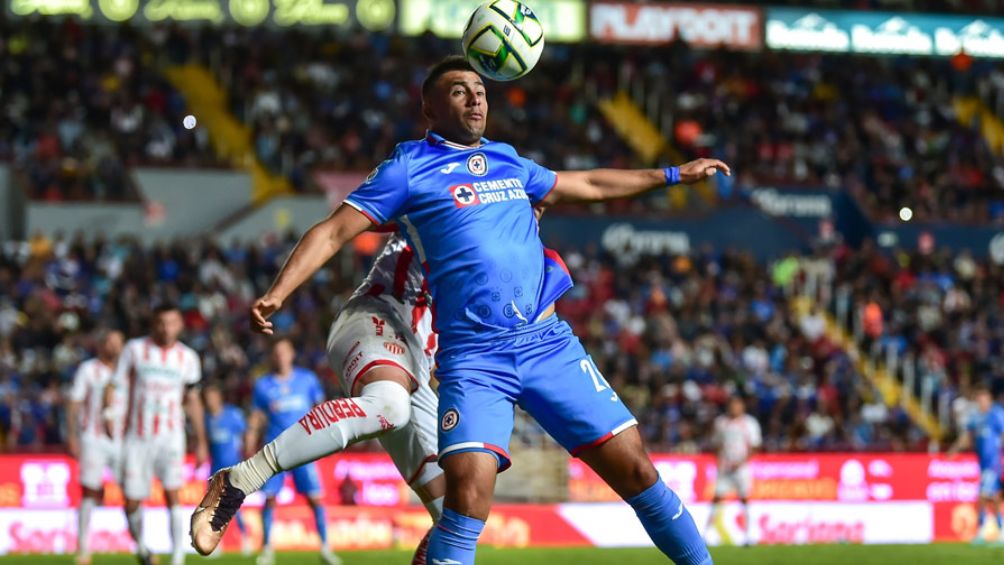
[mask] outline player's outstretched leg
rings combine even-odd
[[[477,543],[490,511],[498,466],[498,460],[495,455],[481,451],[452,453],[440,462],[446,475],[446,493],[442,517],[433,528],[428,550],[428,563],[456,565],[472,565],[475,561]]]
[[[712,565],[712,559],[693,519],[678,496],[663,483],[647,455],[636,427],[632,427],[620,433],[605,443],[582,452],[580,457],[624,499],[635,511],[645,529],[657,547],[678,565]]]
[[[370,438],[406,425],[411,417],[410,392],[411,382],[402,371],[397,370],[398,375],[366,384],[362,387],[361,395],[354,398],[330,400],[316,406],[296,424],[290,427],[250,458],[213,476],[207,493],[192,515],[192,531],[193,545],[200,554],[209,555],[220,541],[227,525],[247,494],[260,489],[270,477],[283,471],[340,451],[355,442]],[[380,370],[396,370],[388,367],[380,367],[372,372]]]

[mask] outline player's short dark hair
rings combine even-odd
[[[287,343],[291,348],[296,349],[295,345],[291,337],[285,336],[277,336],[272,339],[270,343],[270,349],[273,350],[279,345],[283,343]]]
[[[176,304],[169,302],[162,302],[153,308],[152,316],[156,317],[162,314],[174,311],[180,313],[180,308]]]
[[[423,98],[427,97],[435,85],[436,81],[444,74],[451,71],[462,71],[477,72],[465,57],[461,55],[451,55],[444,58],[429,68],[427,75],[422,84],[422,94]]]
[[[991,387],[984,383],[980,383],[975,386],[973,390],[975,396],[979,395],[984,394],[992,395]]]

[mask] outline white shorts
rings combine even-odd
[[[388,434],[380,436],[379,440],[396,465],[404,479],[413,486],[422,486],[443,473],[435,463],[438,459],[437,412],[439,399],[430,386],[431,361],[425,353],[425,347],[411,330],[410,323],[405,317],[405,307],[397,308],[376,297],[360,297],[353,300],[339,315],[332,325],[328,340],[329,363],[338,375],[345,395],[351,397],[354,383],[371,368],[390,365],[401,368],[412,378],[411,412],[409,424]]]
[[[718,474],[715,487],[715,496],[720,498],[728,495],[734,492],[740,499],[746,499],[751,491],[752,481],[752,474],[749,465],[744,464],[732,471]]]
[[[121,440],[116,440],[107,436],[85,435],[81,437],[79,467],[79,481],[82,486],[94,490],[99,490],[103,487],[105,469],[111,470],[113,479],[116,483],[120,482],[121,474],[121,451],[122,445]]]
[[[150,495],[153,478],[158,478],[165,490],[175,490],[183,486],[183,470],[185,451],[184,435],[179,438],[126,438],[123,447],[123,489],[126,500],[144,500]]]

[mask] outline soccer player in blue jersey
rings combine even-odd
[[[979,460],[980,474],[978,512],[978,529],[972,543],[981,544],[985,541],[984,532],[987,509],[991,509],[995,516],[1000,543],[1004,543],[1004,522],[1001,511],[1001,495],[1002,453],[1004,446],[1004,408],[994,403],[989,387],[981,387],[976,390],[975,398],[977,406],[975,411],[970,416],[965,429],[948,453],[954,454],[962,449],[973,447]]]
[[[271,353],[273,373],[265,375],[256,381],[252,395],[253,408],[245,444],[249,450],[256,448],[260,437],[260,429],[267,424],[265,441],[270,442],[287,428],[294,425],[309,412],[312,407],[326,398],[316,373],[294,365],[295,350],[291,341],[284,338],[273,342]],[[316,465],[312,462],[308,462],[291,470],[296,490],[307,499],[313,513],[317,530],[321,543],[321,557],[329,565],[341,562],[328,546],[325,508],[323,502],[324,493]],[[285,481],[285,473],[279,473],[269,479],[261,488],[267,499],[262,512],[263,546],[257,565],[273,565],[275,559],[270,537],[275,501]]]
[[[209,446],[211,473],[214,474],[220,470],[239,463],[243,457],[243,437],[247,428],[243,412],[235,406],[224,402],[220,387],[213,382],[203,387],[203,395],[206,408],[205,427]],[[237,513],[234,519],[240,532],[242,552],[247,556],[251,553],[250,541],[241,514]]]
[[[266,335],[273,332],[269,318],[292,293],[352,238],[373,226],[396,221],[425,268],[440,339],[437,375],[439,382],[439,462],[448,479],[443,515],[433,531],[427,559],[435,565],[467,565],[474,562],[476,545],[491,506],[496,474],[509,467],[508,445],[512,429],[514,405],[524,408],[573,455],[580,457],[632,506],[655,544],[678,565],[710,565],[711,558],[693,520],[678,496],[664,485],[646,453],[634,419],[564,322],[554,315],[553,303],[572,285],[566,271],[547,254],[539,238],[534,208],[564,201],[597,201],[626,197],[680,182],[692,183],[729,168],[722,162],[707,158],[667,169],[569,171],[556,173],[518,155],[511,146],[482,138],[489,112],[485,86],[464,58],[448,58],[431,69],[423,86],[423,112],[430,126],[426,139],[402,143],[330,217],[309,229],[292,253],[269,292],[252,305],[252,326]],[[282,434],[287,441],[215,476],[193,519],[193,540],[202,553],[211,548],[245,495],[270,474],[284,468],[306,444],[330,442],[324,434],[344,434],[346,419],[372,417],[383,409],[377,397],[368,398],[350,399],[364,409],[350,418],[339,414]],[[412,385],[403,376],[398,384],[406,389]]]

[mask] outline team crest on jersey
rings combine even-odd
[[[455,409],[452,408],[447,410],[443,416],[441,423],[441,428],[443,432],[448,432],[456,428],[459,423],[460,417],[459,412]]]
[[[476,205],[480,203],[478,195],[471,184],[462,184],[449,187],[457,208],[461,208]]]
[[[488,171],[488,168],[486,156],[482,153],[475,153],[468,158],[467,163],[467,169],[471,174],[479,177],[487,175]]]

